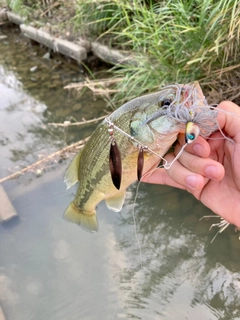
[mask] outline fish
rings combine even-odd
[[[96,205],[104,199],[108,208],[116,212],[121,211],[124,201],[127,187],[152,170],[158,167],[161,159],[176,140],[180,132],[185,134],[186,143],[190,143],[196,139],[198,135],[207,136],[217,129],[216,117],[218,113],[208,105],[199,83],[196,81],[189,84],[175,84],[163,87],[160,91],[136,98],[124,104],[115,111],[99,124],[83,148],[73,159],[65,173],[64,180],[68,188],[79,182],[78,188],[74,199],[66,209],[63,216],[67,220],[77,224],[87,231],[94,232],[98,231],[98,221],[96,211]]]

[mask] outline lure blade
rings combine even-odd
[[[144,155],[143,148],[140,148],[138,155],[137,166],[137,176],[139,181],[141,181],[142,175],[144,164]]]
[[[112,181],[115,187],[119,190],[121,185],[122,169],[121,156],[120,151],[115,140],[116,139],[112,139],[110,146],[109,164]]]

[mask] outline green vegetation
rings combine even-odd
[[[219,85],[223,86],[222,90],[225,94],[224,98],[232,98],[237,93],[232,88],[238,87],[236,81],[239,77],[239,64],[240,48],[239,44],[240,30],[240,4],[238,0],[171,0],[167,1],[161,0],[84,0],[75,0],[70,1],[58,0],[26,1],[22,0],[7,0],[9,6],[15,11],[19,8],[29,10],[30,4],[32,10],[48,5],[55,10],[53,14],[57,14],[58,7],[71,6],[71,15],[67,21],[77,30],[88,37],[95,39],[115,48],[126,50],[132,54],[137,63],[123,66],[114,66],[111,71],[115,77],[122,77],[122,81],[118,85],[119,92],[116,99],[125,98],[129,99],[138,95],[155,90],[163,85],[176,82],[184,83],[200,79],[202,84],[207,84],[210,91],[219,91]]]
[[[145,92],[152,91],[162,85],[174,82],[182,83],[202,79],[208,82],[227,70],[228,67],[237,65],[240,52],[239,44],[240,28],[240,5],[238,0],[196,0],[142,1],[138,0],[86,1],[78,1],[77,2],[77,13],[75,21],[82,26],[85,33],[109,40],[113,46],[117,46],[131,51],[138,63],[137,67],[133,65],[115,68],[115,75],[123,77],[123,81],[119,84],[121,88],[121,93],[129,98]]]
[[[35,9],[37,5],[37,1],[32,0],[34,1],[15,0],[6,0],[6,5],[8,5],[11,10],[25,17],[27,17],[29,13]]]

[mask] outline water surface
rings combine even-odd
[[[67,191],[63,181],[63,175],[70,159],[41,168],[43,173],[39,178],[34,171],[3,184],[18,214],[18,218],[0,225],[0,303],[7,320],[50,320],[141,319],[166,319],[191,320],[240,319],[240,242],[232,226],[210,243],[217,230],[209,231],[210,224],[220,220],[199,220],[202,216],[212,213],[190,195],[184,192],[167,187],[141,184],[135,207],[136,229],[135,235],[133,220],[133,203],[136,191],[136,184],[128,189],[126,203],[121,213],[115,213],[108,210],[104,202],[98,205],[99,232],[95,234],[87,233],[77,226],[62,219],[63,212],[73,198],[76,187]],[[91,93],[87,91],[81,98],[69,93],[62,87],[73,81],[81,80],[83,76],[74,64],[42,58],[46,50],[30,44],[13,29],[4,31],[8,39],[0,41],[0,138],[1,158],[0,177],[5,176],[70,143],[88,136],[96,124],[69,130],[68,134],[60,129],[49,127],[47,123],[68,120],[72,117],[78,120],[101,116],[106,103],[98,98],[95,102]],[[37,65],[36,71],[30,70]],[[139,240],[142,256],[139,249]]]

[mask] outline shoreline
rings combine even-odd
[[[81,62],[85,61],[92,55],[108,64],[115,65],[132,64],[136,65],[138,63],[132,58],[131,54],[125,51],[113,49],[96,41],[93,41],[81,38],[75,39],[72,41],[70,41],[61,36],[59,37],[54,36],[52,33],[45,31],[43,27],[39,28],[34,27],[30,24],[25,24],[26,19],[8,10],[2,9],[0,12],[0,25],[11,23],[19,26],[20,30],[23,35],[31,40],[43,45],[51,50],[55,53],[59,53],[72,59],[81,65]]]

